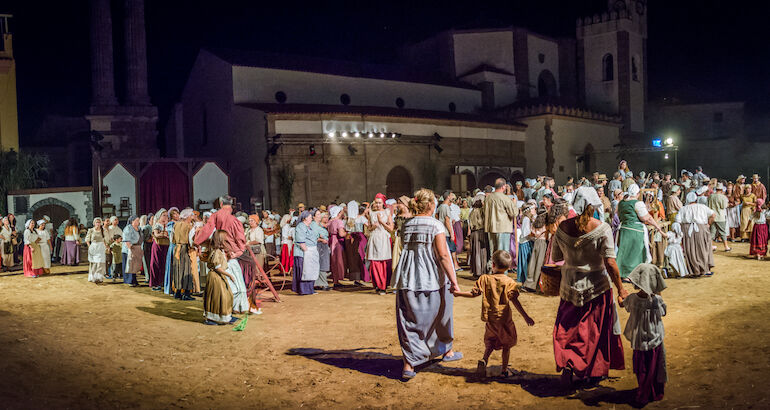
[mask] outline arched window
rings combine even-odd
[[[538,78],[538,97],[548,97],[557,95],[557,86],[555,78],[552,73],[548,70],[543,70],[540,74]]]
[[[411,197],[413,194],[412,179],[408,170],[402,166],[395,166],[388,174],[386,178],[386,194],[388,198],[397,198],[403,195]]]
[[[612,54],[607,53],[602,60],[602,81],[614,81],[614,62]]]

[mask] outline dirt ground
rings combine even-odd
[[[430,365],[409,383],[400,382],[400,354],[395,325],[394,295],[378,296],[369,289],[353,288],[301,297],[282,291],[283,303],[265,303],[263,316],[250,316],[244,332],[234,332],[230,326],[203,326],[201,300],[186,303],[151,291],[146,287],[129,288],[121,284],[100,286],[88,283],[84,267],[55,267],[52,275],[36,279],[25,278],[19,273],[0,274],[0,408],[275,408],[279,407],[394,408],[419,407],[452,408],[498,408],[514,406],[548,408],[627,407],[637,382],[632,372],[630,344],[624,339],[626,370],[609,372],[611,377],[596,388],[574,392],[560,390],[554,364],[551,335],[559,298],[522,294],[522,303],[537,323],[529,328],[515,315],[520,342],[512,351],[512,366],[526,374],[509,380],[498,380],[500,354],[492,355],[489,379],[475,378],[476,362],[483,352],[483,324],[479,319],[481,300],[458,298],[455,303],[455,347],[467,357],[456,363]],[[770,297],[770,263],[746,259],[748,245],[735,245],[732,253],[717,252],[714,278],[669,280],[663,297],[669,307],[665,321],[669,380],[664,401],[647,406],[651,408],[770,408],[770,341]],[[460,286],[467,290],[472,284],[466,272]],[[623,325],[627,314],[620,312]]]

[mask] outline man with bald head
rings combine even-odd
[[[496,250],[504,250],[510,252],[510,239],[513,228],[513,223],[518,213],[515,195],[512,199],[505,195],[506,184],[506,180],[502,178],[498,178],[495,182],[494,187],[494,192],[490,193],[484,200],[484,226],[489,238],[490,255]]]

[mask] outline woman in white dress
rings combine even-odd
[[[37,233],[40,240],[40,248],[43,265],[43,273],[48,274],[50,273],[51,263],[51,237],[49,231],[45,229],[47,221],[45,219],[37,220]]]
[[[671,226],[671,230],[667,234],[668,244],[664,253],[667,261],[667,265],[677,272],[681,278],[689,275],[685,261],[682,245],[683,235],[680,224],[675,222]]]
[[[103,283],[106,271],[106,255],[107,251],[105,237],[105,231],[103,225],[102,219],[97,217],[93,221],[93,227],[89,229],[85,239],[88,249],[89,272],[88,281],[99,285]]]
[[[370,269],[373,280],[375,291],[384,296],[389,277],[388,268],[392,258],[391,240],[391,234],[395,228],[391,214],[384,207],[384,203],[386,199],[383,194],[379,193],[375,197],[371,209],[367,209],[364,214],[367,218],[367,227],[371,233],[367,245],[367,259],[370,263]]]
[[[13,230],[7,217],[2,217],[2,225],[0,228],[0,255],[2,255],[2,265],[3,271],[7,271],[15,265],[13,258],[14,254],[14,248],[12,240]]]

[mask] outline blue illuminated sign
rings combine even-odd
[[[662,139],[658,139],[653,139],[652,142],[652,146],[655,147],[662,147]]]

